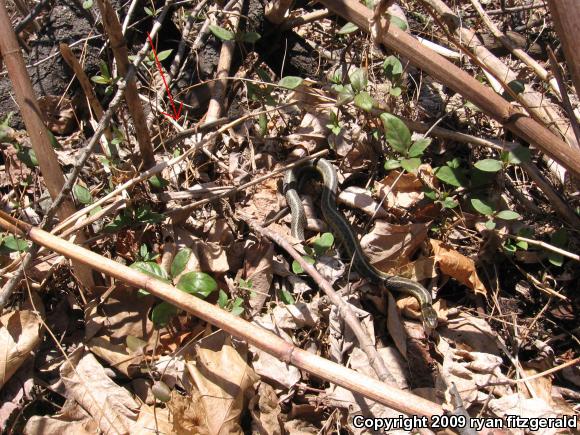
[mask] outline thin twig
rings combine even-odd
[[[396,384],[396,380],[386,367],[382,359],[378,353],[373,343],[350,307],[334,290],[325,278],[318,272],[314,266],[306,262],[298,251],[281,235],[267,228],[263,227],[255,221],[246,216],[239,215],[253,230],[273,241],[290,254],[291,257],[298,262],[305,272],[312,277],[321,290],[328,296],[331,301],[337,308],[341,317],[353,332],[358,340],[358,344],[368,357],[371,366],[381,381]]]
[[[580,261],[580,255],[574,254],[570,252],[545,242],[514,235],[507,235],[511,238],[518,241],[523,241],[528,243],[532,245],[539,246],[545,249],[562,255],[577,261]]]

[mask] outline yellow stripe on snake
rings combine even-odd
[[[342,244],[347,254],[353,260],[353,266],[358,273],[370,281],[376,283],[383,283],[387,289],[410,295],[416,298],[419,303],[424,324],[427,329],[434,329],[437,325],[437,315],[432,305],[432,299],[429,291],[416,281],[397,276],[393,276],[379,270],[369,263],[363,252],[358,240],[342,213],[338,211],[335,198],[338,186],[338,181],[335,167],[328,161],[321,158],[314,162],[308,162],[298,168],[294,168],[286,173],[284,180],[284,192],[291,210],[292,218],[291,230],[294,237],[300,240],[304,240],[304,229],[306,221],[304,210],[298,194],[298,187],[300,179],[308,172],[316,172],[322,176],[323,182],[323,189],[321,201],[321,207],[324,218],[334,234]]]

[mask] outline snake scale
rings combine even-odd
[[[426,328],[433,329],[437,326],[437,315],[432,305],[432,299],[429,291],[416,281],[397,276],[390,275],[379,270],[369,263],[363,252],[358,240],[343,214],[337,209],[336,196],[338,185],[337,173],[333,165],[327,160],[321,158],[285,172],[284,181],[284,192],[291,211],[292,219],[291,230],[294,237],[300,240],[304,240],[304,230],[306,219],[303,207],[297,191],[301,180],[308,172],[321,174],[323,181],[323,188],[321,202],[321,207],[324,218],[334,234],[342,244],[347,254],[353,260],[353,266],[358,273],[373,283],[382,283],[389,290],[407,294],[416,298],[419,303],[424,324]]]

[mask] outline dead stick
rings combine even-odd
[[[0,210],[0,227],[21,237],[25,237],[66,257],[83,263],[106,275],[137,288],[141,288],[187,312],[272,355],[286,363],[291,364],[310,373],[319,378],[329,381],[384,405],[410,415],[430,416],[444,414],[440,405],[389,385],[313,354],[292,345],[273,333],[174,287],[84,248],[69,242],[14,218]]]
[[[449,86],[520,137],[533,144],[576,175],[580,177],[580,152],[574,149],[570,149],[568,145],[534,120],[519,111],[500,96],[491,90],[483,86],[472,76],[434,52],[422,46],[418,41],[392,24],[387,30],[378,35],[379,41],[389,48],[403,54],[416,66],[420,68],[437,80]],[[319,0],[328,8],[368,32],[369,28],[369,21],[372,17],[372,11],[354,0]]]
[[[319,287],[328,296],[330,300],[338,309],[340,316],[350,328],[356,336],[359,345],[369,359],[369,363],[381,381],[396,384],[396,380],[388,370],[367,333],[348,304],[337,294],[325,278],[311,264],[307,263],[304,259],[285,238],[273,231],[263,227],[253,220],[243,216],[240,217],[254,230],[273,241],[291,255],[293,259],[297,261],[306,273],[311,276]]]

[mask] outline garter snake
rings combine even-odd
[[[292,169],[286,172],[284,180],[284,192],[291,211],[292,219],[291,230],[294,237],[300,240],[304,240],[304,228],[306,221],[304,210],[298,194],[298,186],[305,172],[318,172],[323,178],[323,188],[321,202],[321,208],[325,220],[344,247],[348,256],[352,258],[353,266],[358,273],[370,281],[376,283],[382,283],[389,290],[405,293],[416,298],[420,305],[424,325],[431,330],[437,326],[437,314],[433,308],[431,295],[422,285],[415,281],[397,276],[393,276],[379,270],[369,263],[363,252],[358,240],[342,213],[338,211],[335,198],[338,186],[338,181],[336,171],[333,165],[327,160],[321,158],[316,161],[311,161],[297,168]]]

